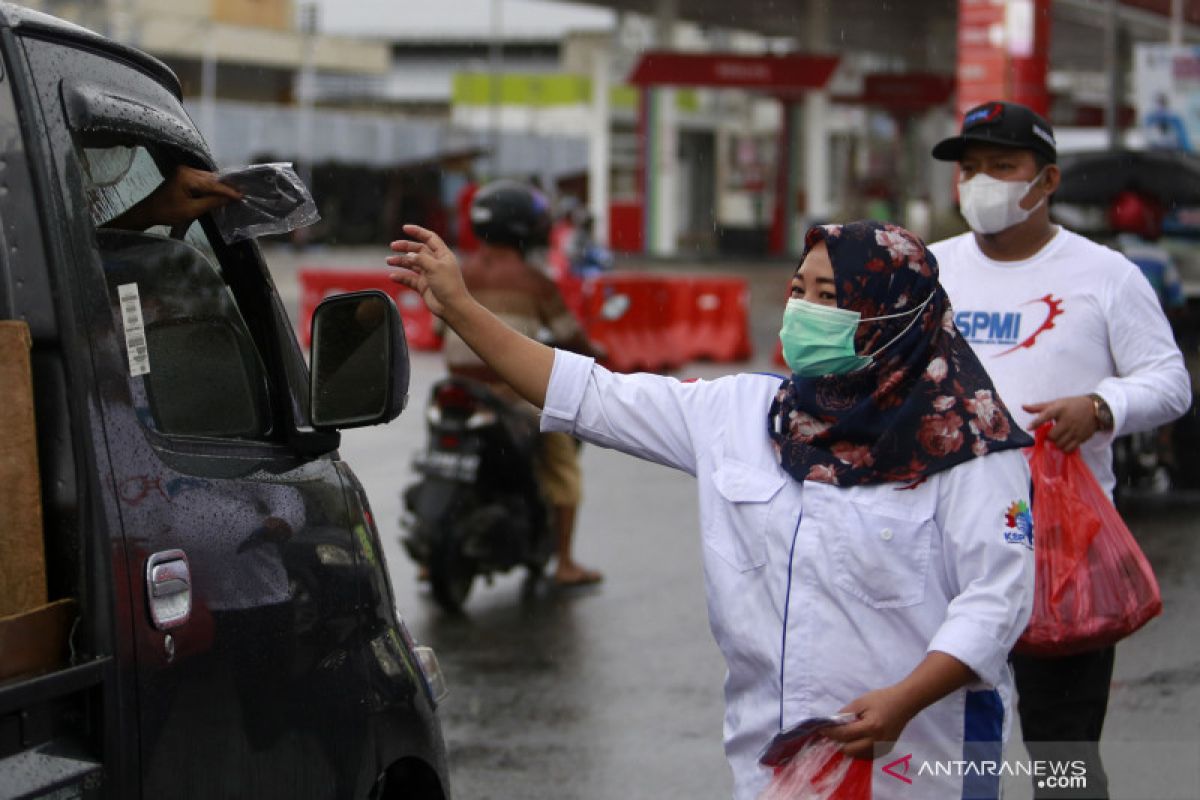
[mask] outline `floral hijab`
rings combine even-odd
[[[915,235],[895,225],[867,221],[811,228],[806,235],[804,257],[820,240],[825,242],[833,267],[838,307],[858,312],[865,319],[898,314],[925,304],[915,320],[909,315],[860,324],[855,338],[856,352],[869,354],[889,342],[868,366],[848,374],[806,378],[794,375],[781,384],[768,415],[768,430],[783,468],[797,480],[811,480],[843,487],[894,482],[917,484],[927,476],[988,453],[1029,446],[1033,442],[1012,419],[981,363],[956,329],[948,296],[939,283],[936,259]]]

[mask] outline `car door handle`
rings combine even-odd
[[[147,559],[146,568],[147,598],[152,622],[157,630],[169,630],[185,624],[191,616],[191,585],[190,568],[186,554],[181,550],[169,550],[153,554]]]

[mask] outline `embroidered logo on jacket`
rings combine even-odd
[[[1033,549],[1033,518],[1028,504],[1022,500],[1012,502],[1005,514],[1006,529],[1004,533],[1005,540],[1010,543],[1017,543]]]

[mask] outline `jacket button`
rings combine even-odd
[[[881,539],[885,541],[890,541],[893,537],[893,531],[889,528],[883,528],[880,533]]]

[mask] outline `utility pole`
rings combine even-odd
[[[489,45],[489,135],[491,152],[488,160],[491,174],[487,177],[493,180],[500,176],[501,100],[501,85],[503,73],[503,0],[492,0],[491,9],[491,37]]]
[[[200,125],[202,133],[208,142],[215,142],[217,137],[215,100],[216,96],[218,56],[216,45],[216,34],[212,20],[208,19],[205,23],[204,43],[201,64],[200,99]]]
[[[609,174],[611,161],[610,108],[609,99],[611,63],[610,58],[611,40],[606,36],[603,41],[597,43],[592,52],[592,86],[588,178],[588,205],[592,215],[595,235],[600,244],[608,245]]]
[[[102,0],[107,12],[107,23],[105,27],[105,33],[111,38],[122,43],[136,47],[140,45],[140,26],[136,23],[135,18],[137,13],[131,0]]]
[[[1121,144],[1121,134],[1118,117],[1123,98],[1121,71],[1121,61],[1119,47],[1118,0],[1106,0],[1104,42],[1104,60],[1107,79],[1107,91],[1105,107],[1105,121],[1107,145],[1110,150],[1117,150]]]
[[[315,41],[319,24],[319,8],[316,2],[305,2],[300,9],[300,28],[303,39],[302,64],[296,87],[296,91],[299,109],[297,134],[298,154],[297,173],[306,184],[311,186],[312,173],[312,127],[313,107],[315,99]]]

